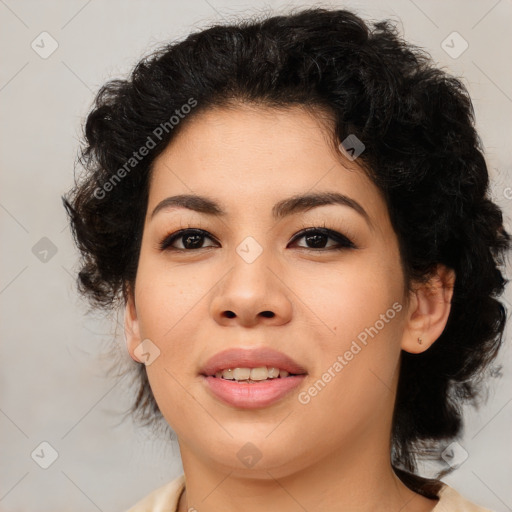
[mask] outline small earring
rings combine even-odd
[[[420,345],[424,342],[423,341],[421,337],[418,337],[418,342]]]

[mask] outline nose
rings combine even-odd
[[[211,313],[216,322],[223,326],[236,325],[247,327],[253,327],[259,324],[278,326],[288,323],[291,319],[292,312],[291,291],[285,281],[282,269],[271,268],[270,258],[264,257],[265,251],[254,261],[249,263],[237,254],[230,261],[232,268],[216,287],[211,303]]]

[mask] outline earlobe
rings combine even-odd
[[[434,274],[426,283],[417,284],[410,297],[407,322],[402,339],[401,348],[409,353],[420,353],[425,351],[439,338],[446,326],[451,309],[451,303],[455,281],[455,271],[439,263]]]
[[[139,363],[142,362],[135,356],[135,349],[141,342],[140,332],[135,303],[133,293],[129,292],[127,296],[124,319],[124,328],[126,344],[128,352],[133,360]]]

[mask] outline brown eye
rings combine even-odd
[[[160,250],[194,250],[212,247],[212,245],[207,246],[203,246],[204,240],[207,239],[213,240],[213,238],[208,235],[207,232],[199,229],[184,229],[167,236],[160,244]],[[174,246],[174,242],[181,240],[181,247]]]
[[[295,242],[303,238],[307,245],[298,247],[315,250],[338,250],[351,248],[355,248],[355,245],[346,237],[340,233],[326,228],[307,228],[296,235],[292,241]],[[329,239],[334,240],[335,244],[330,246],[326,246]]]

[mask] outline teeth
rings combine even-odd
[[[278,368],[268,368],[268,377],[271,378],[276,378],[279,376],[280,372]]]
[[[224,379],[233,380],[234,380],[233,370],[231,369],[227,369],[222,371],[222,376]]]
[[[266,367],[257,367],[259,368],[254,368],[250,370],[250,377],[248,377],[252,380],[258,381],[265,380],[268,378],[268,371]]]
[[[246,380],[250,378],[251,373],[251,369],[247,368],[235,368],[232,373],[233,375],[234,380]]]
[[[226,369],[216,372],[215,377],[219,378],[223,378],[227,380],[248,381],[250,382],[255,381],[260,381],[277,378],[284,378],[290,375],[288,371],[272,367],[268,368],[264,366],[263,367],[251,368],[242,368]]]

